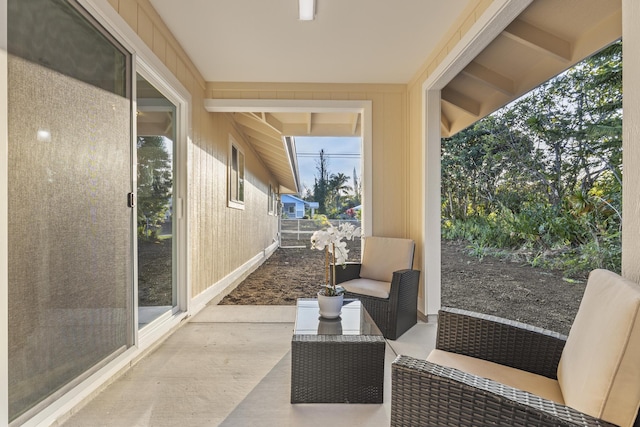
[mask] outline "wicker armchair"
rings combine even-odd
[[[336,283],[341,285],[346,289],[345,298],[356,298],[361,300],[367,311],[373,319],[385,338],[395,340],[417,323],[417,302],[420,271],[412,269],[414,250],[414,241],[407,239],[388,238],[378,237],[365,237],[362,263],[348,263],[344,268],[340,267],[335,268]]]
[[[637,367],[640,359],[640,286],[606,270],[596,270],[591,273],[585,294],[569,337],[517,322],[455,309],[442,309],[439,314],[436,348],[425,361],[401,355],[392,363],[392,397],[391,426],[480,426],[491,425],[514,426],[638,426],[637,414],[640,403],[640,371]]]

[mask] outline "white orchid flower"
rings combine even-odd
[[[334,285],[329,283],[329,275],[330,253],[333,262],[334,274],[336,265],[344,265],[347,263],[349,250],[343,239],[352,240],[356,237],[362,236],[360,227],[356,228],[351,223],[342,223],[335,227],[330,225],[325,229],[314,232],[311,237],[311,249],[323,250],[326,252],[325,263],[325,278],[326,286],[331,295],[335,295],[339,288]]]
[[[330,237],[329,233],[325,230],[319,230],[314,232],[311,238],[311,249],[324,250],[329,245],[330,241]]]

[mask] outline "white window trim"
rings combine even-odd
[[[269,182],[268,189],[268,197],[267,201],[268,207],[267,205],[268,214],[270,215],[274,215],[274,206],[275,208],[274,197],[275,197],[273,185]]]
[[[273,190],[273,196],[272,207],[274,217],[279,215],[279,209],[278,209],[280,205],[279,198],[279,194],[275,188]]]
[[[243,210],[245,209],[246,189],[246,177],[245,154],[243,149],[235,140],[232,135],[229,135],[229,140],[228,161],[227,165],[228,173],[227,172],[228,180],[228,189],[227,193],[228,197],[228,207]],[[238,176],[242,171],[242,176],[237,178],[237,185],[235,188],[239,188],[241,182],[243,186],[242,199],[235,198],[233,192],[234,187],[232,186],[233,174],[232,175],[233,169],[233,152],[234,148],[238,153]]]

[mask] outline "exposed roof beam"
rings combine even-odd
[[[313,113],[309,112],[310,113],[307,113],[306,121],[307,129],[307,135],[311,135],[312,129],[312,127]]]
[[[263,121],[271,126],[272,128],[280,133],[282,133],[283,124],[270,113],[263,113]]]
[[[481,104],[477,101],[452,89],[446,87],[441,90],[441,99],[447,102],[453,106],[458,108],[476,117],[480,117]]]
[[[503,32],[504,35],[518,42],[528,46],[534,49],[553,56],[563,61],[570,61],[572,56],[572,51],[570,42],[554,35],[528,23],[519,19],[515,19]]]
[[[239,125],[247,127],[263,134],[270,137],[275,138],[280,138],[279,132],[274,129],[269,125],[258,118],[254,114],[249,115],[242,113],[234,113],[234,119]]]
[[[342,124],[319,123],[315,122],[312,127],[312,132],[308,134],[308,128],[307,123],[292,123],[283,125],[283,135],[298,136],[316,136],[325,137],[330,136],[343,137],[354,136],[353,125],[348,123]],[[358,134],[361,126],[357,125],[355,134]]]
[[[451,128],[451,124],[447,116],[441,110],[441,127],[445,132],[447,134],[449,133]]]
[[[281,137],[275,137],[266,135],[256,130],[246,126],[242,126],[242,130],[245,135],[254,139],[260,141],[264,144],[268,144],[275,148],[279,147],[282,143]]]
[[[515,92],[515,86],[514,81],[476,62],[471,62],[461,73],[508,96],[514,96]]]

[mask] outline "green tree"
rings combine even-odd
[[[443,213],[445,217],[465,220],[469,215],[494,211],[503,205],[516,209],[522,202],[522,195],[530,194],[530,190],[521,194],[524,188],[531,187],[532,178],[522,174],[522,163],[536,161],[532,156],[533,144],[525,135],[508,126],[511,116],[506,113],[492,115],[457,134],[453,138],[442,139],[442,179]]]
[[[361,204],[362,195],[362,191],[361,182],[358,178],[356,171],[356,169],[354,166],[353,173],[353,187],[352,185],[353,193],[353,197],[352,201],[354,207]]]
[[[316,161],[316,165],[317,175],[315,176],[313,190],[313,198],[319,203],[318,213],[323,214],[327,213],[326,201],[328,193],[329,175],[330,177],[328,168],[329,162],[323,148],[319,152],[319,157]]]
[[[172,162],[171,157],[165,145],[165,138],[158,136],[140,136],[137,140],[137,220],[139,236],[148,239],[157,239],[157,232],[165,220],[166,214],[170,207],[173,183],[172,176]]]
[[[573,192],[577,185],[585,195],[606,170],[621,182],[621,177],[622,79],[622,42],[617,42],[557,77],[539,87],[516,103],[513,107],[515,121],[514,125],[530,136],[537,144],[537,155],[545,160],[538,176],[546,185],[549,202],[558,208],[567,195]]]
[[[342,196],[352,189],[347,183],[349,181],[350,177],[341,172],[330,175],[328,187],[328,195],[327,205],[331,206],[331,208],[339,213],[343,210],[341,200]]]
[[[619,271],[620,266],[622,91],[622,44],[618,41],[497,112],[452,137],[442,140],[442,211],[445,237],[464,237],[473,241],[474,246],[521,247],[539,254],[558,251],[568,256],[562,259],[568,269],[587,271],[598,266]]]

